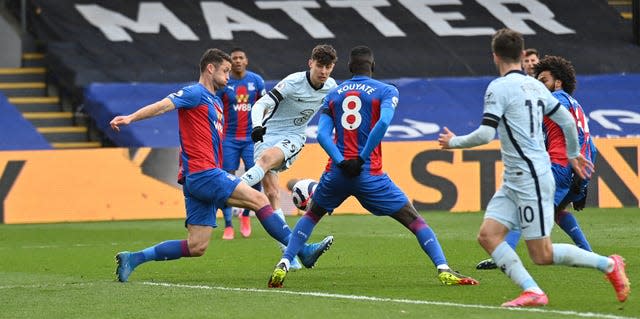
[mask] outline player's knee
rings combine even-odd
[[[534,264],[538,265],[549,265],[553,263],[553,258],[551,253],[548,253],[544,253],[533,254],[529,256]]]
[[[205,254],[206,251],[208,247],[208,241],[204,241],[202,242],[190,242],[189,245],[189,252],[192,258],[193,257],[199,257]]]
[[[481,230],[478,234],[477,236],[477,240],[480,245],[487,250],[493,250],[499,243],[499,239],[492,235],[487,232]]]
[[[269,200],[271,201],[280,199],[280,193],[278,189],[269,188],[265,187],[264,189],[264,193]]]

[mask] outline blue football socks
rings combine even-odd
[[[424,251],[430,258],[436,267],[439,265],[447,264],[447,262],[442,249],[433,230],[427,225],[422,217],[420,217],[415,220],[409,225],[410,230],[414,233],[421,247]]]
[[[188,248],[187,240],[168,240],[147,248],[141,251],[136,252],[131,255],[131,266],[135,267],[145,262],[153,260],[157,261],[172,260],[184,257],[191,257]]]
[[[256,211],[256,216],[264,228],[270,235],[272,237],[284,245],[288,245],[287,244],[291,235],[291,230],[281,217],[274,213],[274,211],[271,205],[267,205]]]
[[[301,217],[294,228],[293,232],[288,245],[283,256],[291,262],[303,247],[311,235],[315,226],[319,220],[310,210],[306,214]]]
[[[222,211],[225,224],[225,228],[228,227],[233,227],[232,223],[232,219],[233,215],[232,208],[231,206],[226,206]]]
[[[591,252],[592,250],[590,245],[580,227],[574,215],[567,211],[561,211],[556,218],[556,222],[571,238],[578,247]]]

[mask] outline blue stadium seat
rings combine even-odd
[[[8,99],[0,92],[0,150],[34,150],[51,149],[51,146],[29,121],[25,119],[16,107],[9,103]]]

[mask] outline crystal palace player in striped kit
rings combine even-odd
[[[180,158],[181,168],[178,179],[183,186],[186,209],[186,219],[185,223],[188,233],[188,240],[169,240],[136,252],[119,252],[116,256],[117,267],[116,271],[117,279],[121,282],[126,282],[134,269],[141,264],[152,260],[161,261],[177,259],[183,257],[198,257],[203,255],[208,247],[213,228],[217,227],[215,213],[217,208],[231,205],[254,210],[263,226],[271,236],[283,244],[287,244],[292,232],[281,218],[275,214],[266,196],[252,188],[235,176],[228,173],[221,169],[222,152],[222,142],[221,138],[223,127],[222,104],[215,92],[227,84],[231,67],[231,57],[219,49],[209,49],[203,55],[200,61],[200,77],[198,83],[184,88],[155,103],[146,106],[129,115],[116,117],[109,123],[114,130],[119,131],[120,127],[141,120],[159,115],[178,108],[179,131],[181,150]],[[301,252],[302,256],[308,259],[317,259],[324,249],[318,244],[306,246]]]
[[[254,166],[254,144],[251,138],[252,123],[251,118],[251,108],[254,103],[266,94],[264,80],[260,75],[247,70],[248,59],[243,49],[239,48],[233,48],[230,53],[232,61],[232,67],[229,80],[226,86],[215,93],[223,101],[224,115],[223,164],[223,169],[233,175],[239,167],[239,162],[241,157],[246,170]],[[225,229],[222,238],[228,240],[234,238],[234,231],[232,223],[232,207],[225,207],[223,211],[225,223]],[[240,217],[241,230],[242,237],[249,237],[251,233],[251,227],[248,209],[244,209]],[[261,191],[261,184],[253,185],[256,190]]]
[[[462,275],[450,269],[440,245],[433,231],[410,203],[407,197],[382,170],[382,162],[381,141],[391,121],[398,102],[399,91],[394,87],[371,78],[374,66],[373,52],[367,46],[357,46],[351,50],[349,65],[353,77],[329,92],[322,105],[322,112],[319,124],[318,141],[331,158],[313,196],[313,204],[295,226],[294,233],[281,260],[277,264],[268,284],[269,287],[281,287],[288,272],[293,257],[300,251],[316,225],[325,214],[330,213],[350,196],[355,196],[362,205],[374,215],[391,217],[402,224],[415,235],[424,251],[429,257],[438,270],[438,278],[445,285],[476,285],[478,281]],[[335,127],[335,139],[330,138]]]

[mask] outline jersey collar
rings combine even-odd
[[[308,83],[313,89],[317,91],[323,88],[324,87],[324,83],[319,87],[315,87],[311,81],[310,76],[310,71],[306,71],[306,78]]]
[[[355,75],[351,78],[354,80],[364,80],[372,78],[366,75]]]
[[[526,75],[526,73],[522,70],[512,70],[508,72],[504,75],[505,77],[510,74],[514,73],[523,74],[521,75]]]

